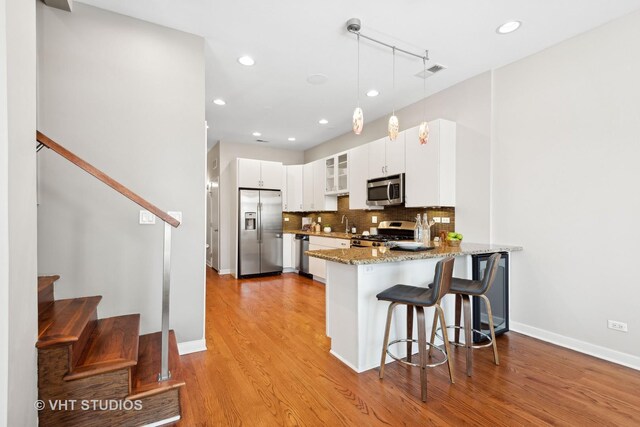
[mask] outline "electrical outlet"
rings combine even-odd
[[[442,223],[447,224],[451,223],[450,222],[450,218],[448,217],[442,217],[441,219]]]
[[[289,222],[290,221],[289,217],[285,217],[284,220],[285,222]]]
[[[146,210],[140,210],[139,213],[139,224],[142,225],[151,225],[155,224],[156,216],[150,212]]]
[[[624,332],[628,332],[628,328],[627,323],[621,322],[620,321],[608,320],[608,328],[611,329],[618,331]]]
[[[376,216],[372,216],[372,223],[378,223],[378,217]]]
[[[441,223],[441,217],[434,217],[433,219],[435,222],[436,223]]]
[[[322,221],[321,222],[321,218],[320,215],[317,219],[317,223],[321,223]]]

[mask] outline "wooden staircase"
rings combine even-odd
[[[180,388],[186,384],[180,380],[180,365],[175,334],[170,330],[169,349],[169,365],[172,376],[170,380],[158,382],[157,377],[160,371],[161,337],[160,332],[139,336],[139,313],[102,319],[97,318],[97,307],[102,297],[96,296],[59,300],[54,299],[54,284],[60,276],[44,276],[38,278],[39,339],[36,345],[38,349],[38,376],[39,398],[45,405],[39,412],[39,426],[128,426],[161,425],[176,422],[180,417]]]

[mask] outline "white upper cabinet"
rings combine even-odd
[[[303,211],[303,165],[290,165],[285,167],[286,171],[286,186],[287,190],[286,199],[286,206],[285,211],[294,212],[298,212]]]
[[[308,163],[303,166],[303,211],[310,211],[314,210],[314,182],[313,163]]]
[[[283,166],[281,162],[275,162],[238,158],[238,187],[251,188],[260,188],[281,190],[283,185],[283,174],[282,170]]]
[[[367,193],[366,188],[367,182],[369,175],[369,149],[371,144],[364,144],[349,150],[349,209],[366,209],[370,208],[366,204]]]
[[[281,189],[283,185],[283,177],[282,170],[283,166],[281,162],[261,161],[261,167],[262,187],[268,189]]]
[[[288,211],[288,190],[287,173],[287,169],[288,167],[283,165],[282,170],[282,184],[283,182],[281,194],[282,206],[283,213],[284,212]]]
[[[344,152],[325,159],[325,194],[330,195],[344,194],[349,192],[348,181],[348,168],[349,156],[347,152]]]
[[[441,119],[429,122],[429,140],[427,144],[421,145],[418,138],[418,127],[412,128],[405,131],[406,162],[405,191],[405,207],[455,206],[456,190],[456,123]]]
[[[378,140],[369,143],[369,177],[370,179],[405,173],[405,150],[404,131],[398,135],[395,141],[391,141],[387,136]]]
[[[337,211],[337,196],[325,196],[325,159],[320,159],[313,162],[303,165],[303,211]]]

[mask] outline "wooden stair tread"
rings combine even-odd
[[[63,378],[68,381],[79,379],[136,365],[138,358],[138,351],[140,318],[139,314],[126,315],[108,318],[98,320],[96,326],[88,340],[84,350],[72,371]]]
[[[39,276],[38,279],[38,292],[41,292],[58,280],[59,280],[60,276],[58,275],[53,275],[51,276]]]
[[[54,301],[39,315],[39,337],[36,347],[42,348],[59,344],[77,342],[85,327],[94,314],[102,297],[100,296],[93,296],[91,297],[77,298]]]
[[[126,399],[134,400],[157,394],[172,389],[184,386],[185,384],[181,378],[179,354],[174,331],[170,329],[169,334],[169,369],[172,376],[170,380],[158,382],[157,377],[160,371],[161,363],[161,332],[152,333],[140,336],[139,343],[139,347],[138,362],[134,370],[132,381],[132,392]]]

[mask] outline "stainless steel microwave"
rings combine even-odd
[[[384,206],[399,205],[404,203],[404,174],[400,174],[391,176],[373,179],[369,179],[367,182],[367,205],[372,206]]]

